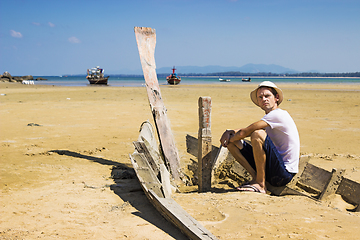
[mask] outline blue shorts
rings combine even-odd
[[[276,187],[283,186],[290,182],[295,174],[287,171],[284,164],[282,157],[274,145],[269,136],[267,136],[264,143],[263,148],[266,154],[266,160],[265,177],[267,182]],[[254,158],[252,146],[244,140],[243,145],[243,149],[240,150],[241,153],[256,172],[255,162]]]

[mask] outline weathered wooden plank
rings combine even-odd
[[[164,197],[163,192],[162,194],[161,187],[162,187],[160,182],[151,168],[144,159],[142,154],[137,153],[133,153],[130,157],[133,166],[136,173],[138,179],[145,193],[146,193],[150,190],[154,191],[158,196]]]
[[[205,192],[211,190],[211,173],[212,165],[211,167],[212,159],[212,150],[211,127],[211,97],[200,97],[198,102],[199,110],[199,119],[198,142],[198,180],[199,178],[198,187],[198,192]]]
[[[229,154],[231,155],[228,149],[225,147],[220,146],[220,148],[218,150],[213,162],[213,170],[216,171],[216,170],[223,162],[229,158]]]
[[[154,192],[150,190],[149,192],[153,200],[154,205],[159,211],[162,215],[176,226],[188,237],[193,240],[213,240],[217,239],[212,233],[205,228],[196,220],[190,215],[178,204],[174,200],[170,198],[159,198]]]
[[[332,174],[328,171],[308,163],[306,166],[304,171],[299,180],[300,183],[306,186],[308,186],[317,190],[320,192],[323,192],[331,178]]]
[[[150,153],[148,149],[143,141],[136,141],[138,142],[133,142],[134,146],[138,153],[143,153],[145,158],[154,172],[157,177],[159,173],[159,166],[158,161],[155,161],[155,160]]]
[[[198,157],[198,139],[188,134],[186,136],[186,142],[187,152],[192,155],[196,157]]]
[[[286,186],[279,187],[275,187],[271,185],[267,185],[267,189],[273,194],[277,196],[293,195],[302,196],[310,198],[314,200],[318,200],[305,193],[299,191],[295,189],[291,188],[286,185]]]
[[[139,142],[143,142],[144,143],[147,150],[152,157],[152,158],[155,162],[157,166],[164,163],[164,162],[159,152],[158,143],[157,143],[155,134],[154,129],[152,125],[149,121],[144,121],[141,125],[140,129],[140,133],[138,139]]]
[[[293,178],[287,185],[290,188],[295,186],[298,181],[299,181],[308,163],[309,163],[310,157],[306,156],[301,156],[299,160],[299,163],[298,172]]]
[[[332,175],[324,191],[320,194],[319,199],[320,200],[322,200],[331,195],[335,193],[339,186],[342,180],[343,174],[344,176],[345,171],[344,169],[338,170],[334,168],[332,171]]]
[[[186,136],[186,142],[187,152],[195,157],[198,157],[198,138],[192,136],[188,134]],[[216,156],[219,150],[219,147],[212,145],[212,146],[213,155],[211,156]],[[213,163],[215,163],[215,157],[213,160]]]
[[[358,183],[349,179],[345,178],[343,178],[336,192],[336,194],[338,194],[340,195],[349,202],[356,205],[360,205],[360,183]],[[360,211],[360,208],[358,207],[357,206],[357,211]]]
[[[159,153],[158,143],[157,142],[154,128],[152,124],[147,120],[141,124],[139,132],[140,132],[139,136],[138,137],[138,141],[144,141],[146,145],[147,144],[150,145],[152,149],[158,153]]]
[[[161,180],[162,186],[162,190],[165,197],[165,198],[169,198],[171,197],[172,189],[170,181],[170,174],[164,164],[161,164],[160,167]]]
[[[138,27],[135,27],[134,29],[138,47],[140,59],[145,79],[147,92],[151,110],[153,115],[160,141],[160,145],[166,161],[170,167],[171,173],[176,182],[180,183],[181,179],[183,175],[180,166],[180,160],[177,148],[176,149],[174,138],[172,134],[169,121],[166,113],[167,111],[164,105],[161,95],[156,72],[155,58],[154,56],[156,41],[156,34],[155,29]]]

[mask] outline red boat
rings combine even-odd
[[[172,85],[176,85],[180,83],[181,79],[181,78],[180,76],[179,78],[175,72],[175,71],[176,70],[174,66],[172,70],[173,71],[171,75],[167,76],[166,79],[168,83],[168,84]]]

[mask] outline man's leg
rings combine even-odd
[[[251,142],[253,149],[254,158],[256,167],[256,174],[255,181],[252,185],[260,190],[260,192],[266,193],[265,178],[266,158],[266,154],[263,148],[264,143],[267,135],[265,131],[263,130],[257,130],[252,133],[251,138]]]
[[[227,147],[230,152],[232,155],[236,160],[240,164],[247,170],[252,177],[252,181],[255,181],[256,177],[256,173],[255,171],[246,159],[241,153],[240,150],[243,149],[243,145],[241,141],[236,141],[238,142],[229,143]]]

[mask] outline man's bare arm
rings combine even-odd
[[[234,134],[230,136],[230,137],[229,141],[232,142],[238,141],[245,138],[250,136],[254,131],[266,128],[268,126],[269,126],[265,121],[261,120],[258,121],[254,123],[245,128],[234,130]]]

